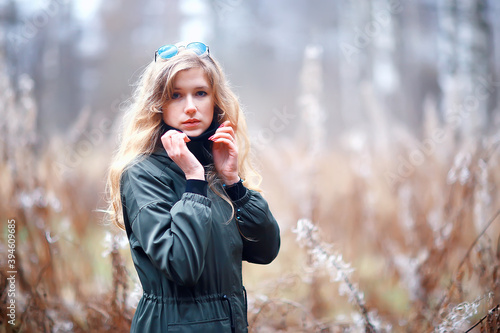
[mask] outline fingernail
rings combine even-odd
[[[207,139],[209,140],[213,140],[214,136],[213,134],[212,136]]]
[[[224,123],[222,123],[219,127],[219,128],[224,127]]]

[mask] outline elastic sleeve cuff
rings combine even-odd
[[[233,185],[229,186],[224,186],[225,191],[232,201],[236,201],[244,197],[247,191],[246,187],[244,186],[242,181],[240,179],[240,181]]]
[[[185,192],[189,192],[199,194],[204,196],[207,197],[208,191],[208,182],[204,180],[190,179],[186,180],[186,185]]]

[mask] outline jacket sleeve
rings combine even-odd
[[[234,202],[236,211],[235,214],[239,229],[242,235],[243,247],[242,259],[249,262],[259,264],[268,264],[273,261],[278,254],[280,246],[280,231],[277,222],[270,211],[267,201],[263,198],[259,192],[247,189],[244,196]]]
[[[122,178],[123,196],[125,204],[124,211],[128,218],[132,232],[142,248],[153,264],[163,272],[170,279],[180,285],[190,286],[196,284],[204,268],[205,256],[209,242],[211,231],[211,201],[205,196],[195,193],[187,192],[183,193],[180,199],[171,187],[146,172],[135,172],[129,169]]]

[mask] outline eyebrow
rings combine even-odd
[[[209,86],[203,85],[204,86],[200,86],[194,87],[194,90],[209,90],[210,88]],[[183,88],[181,87],[174,87],[173,90],[183,90]]]

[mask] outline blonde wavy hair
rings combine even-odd
[[[162,107],[172,96],[174,79],[179,72],[193,68],[202,68],[207,76],[214,95],[214,114],[220,124],[228,119],[233,126],[238,146],[238,159],[239,175],[246,187],[257,190],[260,182],[260,176],[252,166],[249,156],[250,146],[245,117],[237,97],[232,91],[219,64],[209,55],[198,56],[194,52],[187,50],[181,50],[177,55],[167,60],[159,59],[150,63],[139,78],[129,106],[124,115],[121,127],[120,143],[113,157],[108,173],[106,188],[108,199],[108,218],[120,228],[124,229],[123,215],[120,188],[120,182],[122,174],[127,168],[154,152],[158,147],[162,147],[161,141],[162,129]],[[214,170],[208,173],[209,186],[213,191],[231,205],[234,214],[234,207],[231,201],[223,191],[218,191],[215,185],[220,179]]]

